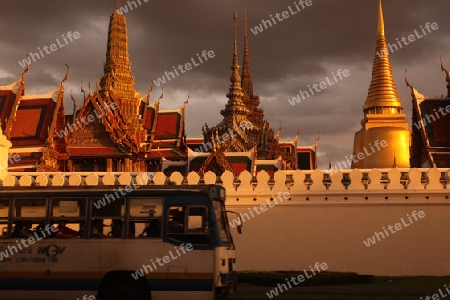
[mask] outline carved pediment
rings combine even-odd
[[[104,126],[98,122],[93,122],[80,128],[71,134],[69,138],[69,146],[79,146],[100,147],[109,146],[107,147],[115,146],[106,130]]]

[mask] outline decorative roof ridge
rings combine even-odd
[[[57,96],[57,99],[51,98],[56,102],[56,106],[55,109],[53,113],[52,121],[49,129],[48,132],[47,142],[52,143],[56,129],[56,125],[59,118],[57,117],[59,116],[64,119],[63,120],[63,125],[65,122],[64,95],[64,84],[68,79],[69,74],[70,72],[70,68],[68,64],[66,63],[65,65],[67,69],[65,76],[61,82],[58,90],[59,92]]]

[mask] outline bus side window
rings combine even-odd
[[[162,220],[158,219],[151,219],[143,222],[135,222],[137,227],[140,229],[142,228],[142,230],[137,231],[140,232],[139,237],[157,238],[161,238],[161,226]]]
[[[198,245],[207,245],[211,243],[211,232],[209,227],[209,223],[208,207],[201,205],[185,205],[181,206],[168,206],[167,225],[167,236],[168,238],[182,242],[186,242]]]
[[[92,207],[91,205],[92,218],[90,228],[90,232],[89,236],[92,238],[106,238],[104,237],[123,238],[123,220],[125,216],[125,198],[118,198],[112,201],[106,196],[103,198],[92,198]]]
[[[163,203],[163,198],[159,197],[130,197],[129,214],[130,220],[128,230],[128,237],[151,238],[161,238]]]

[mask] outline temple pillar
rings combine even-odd
[[[112,158],[107,158],[107,170],[105,171],[110,172],[112,172],[113,168],[113,165]]]

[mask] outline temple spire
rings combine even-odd
[[[240,67],[239,62],[238,56],[237,33],[237,13],[235,10],[233,15],[234,23],[234,45],[232,67],[231,65],[232,74],[230,80],[231,83],[227,97],[229,100],[226,105],[225,110],[222,110],[221,113],[225,118],[232,116],[241,115],[248,115],[248,110],[242,101],[243,95],[241,85],[241,78],[239,72]]]
[[[242,79],[241,83],[242,89],[244,94],[250,97],[254,96],[253,95],[253,85],[251,77],[250,69],[249,48],[248,34],[247,13],[247,9],[246,0],[244,0],[244,54],[242,74]]]
[[[240,93],[241,91],[240,79],[239,70],[240,68],[238,56],[237,34],[237,13],[235,10],[233,20],[234,18],[234,35],[233,60],[231,69],[233,70],[232,75],[230,79],[231,85],[230,89],[230,93],[239,91]]]
[[[115,11],[111,16],[109,26],[106,59],[104,67],[104,74],[100,82],[100,92],[104,95],[106,91],[114,93],[115,97],[123,99],[131,100],[135,98],[134,82],[134,78],[131,72],[131,66],[128,49],[128,39],[126,23],[126,18],[117,11]]]
[[[398,108],[400,114],[402,109],[402,105],[399,98],[393,77],[391,63],[390,61],[388,48],[385,35],[383,14],[382,7],[382,1],[379,0],[378,30],[376,44],[376,51],[373,64],[372,73],[372,78],[367,99],[364,106],[364,111],[367,113],[379,113],[384,111],[376,108],[390,107],[388,108]]]

